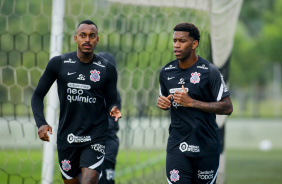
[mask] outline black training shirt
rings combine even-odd
[[[169,129],[169,138],[167,147],[167,151],[172,153],[183,154],[194,157],[199,157],[219,154],[220,148],[219,138],[217,132],[218,128],[215,114],[209,113],[192,108],[183,107],[172,99],[171,108],[171,123]],[[229,96],[228,90],[224,82],[223,77],[215,66],[201,57],[199,57],[198,61],[192,66],[186,69],[179,69],[178,60],[171,61],[161,69],[159,77],[160,87],[160,95],[165,96],[176,93],[174,91],[182,91],[182,85],[183,85],[191,98],[197,100],[207,102],[214,102],[219,101],[224,97]]]
[[[38,128],[42,125],[47,125],[43,112],[43,100],[54,81],[57,80],[58,94],[60,102],[60,114],[57,138],[57,144],[60,146],[68,146],[73,147],[86,145],[101,140],[106,140],[106,136],[108,125],[108,119],[107,114],[117,102],[117,90],[116,86],[117,80],[117,72],[115,66],[102,57],[95,55],[90,63],[83,63],[77,58],[76,51],[59,56],[53,57],[49,62],[33,94],[31,104],[35,120]]]

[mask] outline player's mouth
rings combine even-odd
[[[177,56],[181,55],[181,51],[179,50],[174,50],[175,56]]]
[[[83,44],[82,46],[86,49],[91,49],[92,47],[92,45],[90,44]]]

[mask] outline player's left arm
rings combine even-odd
[[[205,102],[193,99],[192,99],[186,91],[183,85],[182,86],[182,92],[176,91],[173,98],[176,103],[180,104],[185,107],[195,108],[202,111],[215,114],[227,115],[231,115],[231,114],[233,110],[233,106],[231,101],[230,96],[226,96],[221,99],[220,101],[214,102]]]
[[[215,114],[226,115],[230,115],[233,111],[233,107],[228,89],[225,83],[222,75],[220,72],[214,65],[210,64],[209,67],[209,78],[208,85],[206,89],[210,91],[210,93],[213,98],[214,99],[208,102],[204,101],[201,101],[197,99],[192,99],[188,94],[184,88],[183,84],[182,86],[183,92],[176,92],[174,95],[174,100],[175,102],[180,104],[183,106],[188,107],[195,108],[202,111]]]
[[[111,116],[115,118],[115,121],[122,117],[119,107],[117,89],[117,72],[115,66],[110,63],[108,63],[107,68],[107,81],[106,86],[104,91],[105,93],[105,99],[107,108],[110,115]]]

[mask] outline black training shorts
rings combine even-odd
[[[97,143],[94,143],[90,145],[88,145],[84,147],[65,147],[57,146],[58,152],[58,154],[59,164],[63,180],[64,179],[72,179],[76,177],[81,172],[81,168],[84,167],[92,169],[101,172],[101,171],[105,156],[105,142],[101,142]]]

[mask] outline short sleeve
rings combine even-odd
[[[209,68],[210,68],[210,82],[209,82],[212,95],[215,101],[220,101],[222,98],[230,95],[229,91],[225,83],[223,76],[220,72],[215,66],[211,64]]]

